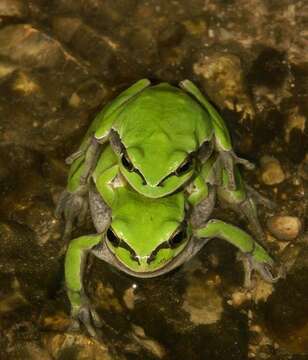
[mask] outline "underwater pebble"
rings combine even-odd
[[[299,129],[302,133],[305,131],[306,125],[306,117],[301,114],[300,114],[298,106],[293,109],[289,111],[289,114],[286,122],[285,129],[285,139],[288,143],[290,140],[290,134],[293,129]]]
[[[16,69],[16,66],[13,65],[5,62],[1,62],[0,65],[0,82],[4,81],[5,80],[11,75],[13,74]]]
[[[24,18],[27,16],[28,12],[28,8],[26,2],[27,1],[17,0],[1,0],[0,3],[0,17],[7,18],[15,18],[19,19]]]
[[[267,220],[267,226],[269,230],[277,239],[282,240],[289,241],[295,239],[299,234],[301,230],[301,222],[299,218],[292,216],[274,216]]]
[[[166,356],[166,351],[163,346],[153,339],[147,337],[143,328],[139,326],[132,324],[133,334],[132,334],[135,340],[145,349],[151,353],[156,357],[160,359]]]
[[[184,311],[190,315],[190,321],[196,325],[207,324],[213,324],[220,320],[223,312],[223,300],[214,285],[209,285],[193,280],[191,284],[187,287],[186,292],[184,296],[184,301],[182,307]]]
[[[27,96],[31,95],[31,94],[39,92],[40,88],[40,87],[27,73],[23,72],[19,72],[17,77],[12,85],[12,90],[18,92],[22,95]]]
[[[251,298],[251,294],[246,292],[237,291],[233,293],[232,296],[230,303],[230,305],[235,306],[233,307],[238,307],[240,306],[247,301],[249,301]]]
[[[267,156],[263,156],[260,161],[261,165],[261,178],[263,183],[267,185],[274,185],[282,183],[285,179],[285,175],[279,161],[273,157]]]
[[[13,25],[3,28],[0,32],[0,55],[8,58],[15,62],[19,63],[23,66],[29,66],[37,68],[52,68],[58,65],[64,60],[64,51],[60,44],[44,33],[27,24],[20,25]]]
[[[251,100],[247,94],[242,66],[240,58],[232,54],[213,53],[205,56],[201,56],[198,62],[193,65],[193,69],[195,74],[201,77],[204,82],[204,88],[209,96],[219,107],[229,109],[229,110],[241,113],[242,119],[254,118],[255,112]]]
[[[126,306],[129,310],[133,310],[135,306],[135,298],[136,298],[134,293],[135,289],[133,287],[129,287],[129,288],[125,290],[123,297],[123,300]]]
[[[258,277],[254,283],[254,285],[252,289],[251,290],[251,296],[252,300],[256,303],[262,302],[266,302],[267,300],[273,292],[274,290],[273,284],[265,282],[264,280]]]
[[[102,338],[99,341],[82,334],[77,333],[75,334],[70,333],[58,334],[48,334],[43,338],[43,343],[46,349],[53,359],[67,359],[67,354],[74,354],[74,359],[109,360],[115,359],[109,352],[107,347]]]
[[[72,320],[68,315],[61,311],[58,312],[53,314],[50,314],[42,317],[40,321],[40,325],[44,330],[51,331],[59,331],[63,332],[68,329],[71,324],[72,324]]]

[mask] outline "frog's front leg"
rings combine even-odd
[[[71,306],[71,316],[73,320],[72,330],[78,330],[80,322],[84,325],[91,336],[96,337],[97,335],[95,328],[102,326],[98,315],[91,304],[85,293],[82,280],[87,259],[87,256],[91,249],[101,241],[104,237],[104,232],[103,234],[83,236],[72,240],[68,248],[65,259],[65,280],[68,296]]]
[[[205,223],[209,218],[214,208],[216,199],[216,194],[215,187],[210,184],[204,182],[200,175],[198,176],[187,190],[189,194],[188,198],[188,202],[191,206],[190,218],[190,222],[192,226],[197,228],[205,224]]]
[[[229,181],[228,185],[231,190],[236,190],[236,184],[234,172],[234,164],[240,164],[244,165],[247,169],[253,169],[254,165],[246,159],[241,158],[236,155],[232,149],[231,138],[228,130],[222,118],[216,110],[209,101],[205,98],[201,92],[190,80],[185,80],[180,83],[180,87],[196,98],[199,103],[204,107],[209,114],[213,125],[215,138],[215,145],[216,149],[219,153],[218,160],[226,171],[228,175]]]
[[[229,242],[238,248],[242,253],[242,259],[247,266],[244,267],[245,271],[245,280],[244,285],[249,287],[251,283],[251,274],[254,269],[268,282],[276,282],[281,277],[280,270],[275,276],[274,271],[274,261],[261,245],[255,242],[253,238],[246,232],[232,225],[226,223],[220,220],[213,219],[208,222],[205,227],[194,230],[194,233],[197,238],[220,238]]]

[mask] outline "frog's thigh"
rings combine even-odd
[[[240,215],[245,217],[247,220],[255,237],[261,242],[265,241],[263,232],[258,216],[256,205],[253,198],[250,194],[251,193],[246,191],[244,183],[241,181],[238,186],[238,190],[231,190],[224,186],[220,186],[217,191],[220,202],[224,205],[230,207]]]
[[[102,238],[102,234],[98,234],[96,235],[90,235],[82,236],[71,241],[68,248],[65,258],[65,279],[66,285],[68,289],[72,294],[79,293],[83,290],[82,279],[83,274],[88,252],[96,245],[99,243]]]

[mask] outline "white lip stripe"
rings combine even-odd
[[[144,256],[140,256],[136,255],[136,258],[139,260],[149,259],[147,258],[151,257],[146,255]]]

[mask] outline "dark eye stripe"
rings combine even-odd
[[[158,186],[162,186],[163,183],[170,177],[175,175],[177,176],[182,175],[186,172],[184,172],[181,174],[177,174],[178,169],[182,166],[184,165],[184,161],[176,170],[171,173],[161,180]],[[186,158],[185,163],[189,162],[189,158],[191,162],[191,166],[185,171],[188,172],[193,165],[194,163],[194,159],[193,157],[194,153],[190,153],[192,154],[189,154],[188,158]]]
[[[166,249],[170,248],[173,249],[177,247],[182,244],[183,240],[185,240],[187,234],[186,231],[187,225],[185,220],[180,226],[172,237],[168,240],[164,242],[157,246],[157,248],[153,251],[152,252],[148,258],[147,261],[148,264],[155,259],[156,256],[158,252],[162,249]],[[176,239],[173,244],[172,241],[173,239]]]
[[[124,241],[118,237],[112,229],[113,228],[109,228],[107,231],[106,236],[109,242],[115,247],[120,247],[129,251],[131,255],[132,259],[136,260],[139,264],[139,260],[137,255],[135,251]]]

